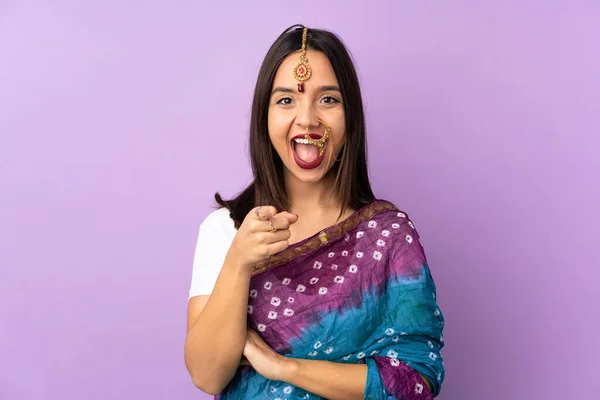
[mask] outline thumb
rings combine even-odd
[[[250,213],[253,217],[259,220],[269,220],[269,219],[277,214],[277,210],[272,206],[258,206],[260,207],[255,207]]]

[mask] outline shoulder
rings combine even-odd
[[[226,208],[220,208],[211,212],[206,216],[202,222],[202,226],[215,227],[220,227],[231,226],[234,230],[234,224],[232,219],[231,219],[229,210]]]
[[[390,201],[384,200],[377,200],[375,204],[382,208],[382,212],[378,215],[380,219],[390,232],[393,237],[400,236],[405,237],[406,233],[410,235],[414,238],[419,239],[419,235],[411,218],[406,210],[397,206]]]
[[[200,226],[200,230],[209,233],[217,235],[224,235],[228,237],[231,236],[231,237],[235,236],[237,230],[235,228],[234,222],[230,216],[229,210],[225,208],[220,208],[211,212],[205,217]]]
[[[237,231],[227,209],[218,209],[209,213],[200,224],[197,240],[195,255],[195,264],[200,262],[212,264],[212,259],[216,257],[216,259],[223,258],[234,239]],[[220,261],[215,263],[220,267]]]
[[[378,199],[373,202],[373,206],[376,212],[379,211],[382,218],[387,219],[397,219],[404,222],[409,222],[410,218],[408,212],[404,209],[398,206],[394,203],[390,201],[382,199]]]

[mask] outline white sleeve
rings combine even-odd
[[[227,253],[236,233],[233,220],[230,218],[228,209],[218,209],[207,216],[204,221],[200,224],[194,257],[191,284],[189,294],[189,298],[200,295],[210,295],[213,289],[225,259]]]

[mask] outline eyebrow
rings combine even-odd
[[[318,88],[317,89],[318,92],[335,91],[342,93],[339,87],[334,85],[325,85]],[[272,91],[272,95],[276,93],[276,92],[289,93],[294,93],[296,92],[292,89],[287,87],[277,87]]]
[[[334,85],[326,85],[318,88],[319,93],[320,92],[331,91],[336,91],[341,93],[341,91],[339,87]]]
[[[277,92],[289,93],[293,93],[294,92],[291,88],[283,87],[276,87],[272,92],[272,94],[275,94]]]

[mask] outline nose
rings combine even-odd
[[[318,127],[319,123],[315,120],[317,120],[316,110],[314,106],[311,102],[303,102],[303,104],[298,107],[298,114],[296,118],[296,123],[304,129],[307,127]]]

